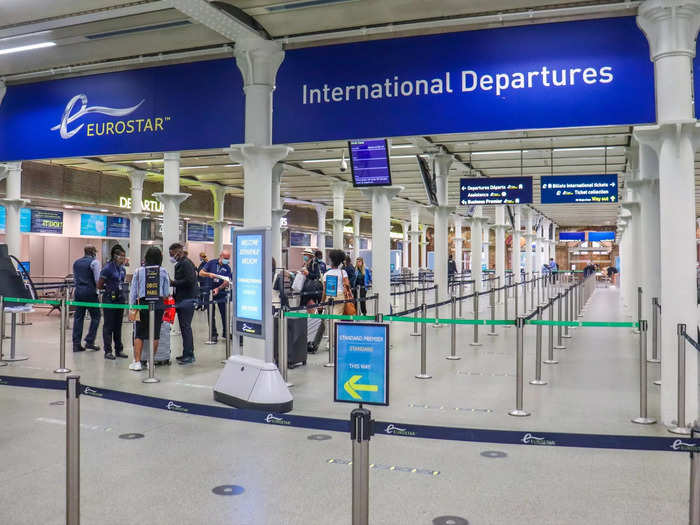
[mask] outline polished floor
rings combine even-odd
[[[350,522],[350,440],[347,434],[234,422],[151,409],[82,396],[82,522],[104,524],[149,521],[154,523],[313,524]],[[440,516],[459,516],[472,524],[687,523],[689,458],[681,453],[512,446],[376,436],[371,442],[371,524],[430,524]],[[641,427],[628,422],[638,409],[637,338],[628,328],[578,328],[564,350],[556,351],[558,365],[545,365],[543,373],[547,386],[525,386],[525,406],[533,415],[522,419],[507,416],[515,401],[514,329],[498,328],[496,338],[480,333],[481,347],[470,346],[473,327],[458,327],[458,361],[448,361],[450,328],[429,328],[428,381],[414,378],[419,366],[418,337],[410,337],[411,324],[392,325],[391,406],[372,409],[377,418],[433,425],[596,433],[666,435],[661,425]],[[65,409],[62,392],[0,386],[0,522],[9,524],[62,523],[64,508]],[[105,361],[100,353],[86,352],[68,356],[68,364],[84,383],[175,399],[214,404],[211,389],[221,367],[224,345],[197,345],[197,364],[157,368],[161,384],[143,385],[143,373],[129,372],[126,360]],[[0,369],[0,374],[57,378],[53,370],[58,364],[58,320],[40,311],[29,316],[32,326],[18,326],[17,352],[31,357]],[[332,369],[323,367],[327,353],[310,356],[308,366],[289,371],[295,401],[294,413],[346,418],[350,406],[331,403]],[[597,289],[586,309],[585,320],[629,320],[621,310],[617,289]],[[526,381],[534,376],[534,327],[526,328]],[[649,376],[650,415],[658,411],[656,390],[657,365],[652,365]],[[240,485],[245,491],[236,495],[216,495],[211,490],[220,485]],[[203,340],[206,322],[203,315],[197,319],[197,341]],[[119,439],[128,432],[145,434],[142,439]],[[472,315],[465,303],[465,317]]]

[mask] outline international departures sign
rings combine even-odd
[[[289,50],[278,73],[274,101],[273,142],[280,143],[463,132],[647,123],[655,122],[654,79],[647,41],[632,16],[617,18],[532,25]],[[222,59],[10,86],[0,108],[0,161],[223,147],[244,141],[244,95],[241,76],[234,59]]]

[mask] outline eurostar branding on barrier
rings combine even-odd
[[[522,26],[288,50],[277,77],[273,134],[275,143],[500,130],[650,123],[655,121],[654,79],[647,41],[633,17],[616,18]]]
[[[233,59],[223,59],[102,74],[13,86],[9,86],[0,108],[0,161],[77,156],[224,147],[243,140],[244,100],[241,75]]]

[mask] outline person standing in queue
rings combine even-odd
[[[125,304],[123,289],[125,274],[124,262],[125,258],[125,251],[121,245],[116,244],[111,249],[109,262],[104,266],[100,274],[97,287],[103,291],[102,304]],[[123,352],[122,333],[122,327],[124,310],[120,308],[104,308],[103,338],[104,352],[105,359],[115,360],[115,357],[125,358],[129,357]],[[114,345],[114,355],[112,351],[112,345]]]
[[[136,304],[143,305],[153,302],[155,310],[153,351],[154,357],[157,351],[164,309],[162,300],[170,294],[170,280],[166,270],[162,266],[162,252],[158,247],[152,246],[147,249],[144,259],[146,264],[134,272],[129,295],[129,305],[132,306]],[[142,371],[141,359],[143,347],[143,341],[149,339],[149,309],[130,310],[130,318],[136,321],[134,343],[134,361],[129,365],[129,369],[135,371]]]
[[[74,301],[98,303],[97,286],[100,272],[99,263],[96,258],[96,247],[92,245],[85,245],[84,250],[84,256],[73,263],[73,271],[75,284],[74,295]],[[80,352],[89,349],[100,351],[99,346],[94,345],[100,318],[100,307],[94,307],[76,306],[72,334],[73,352]],[[85,340],[85,348],[81,344],[84,320],[87,310],[90,315],[90,324]]]
[[[199,271],[199,276],[206,278],[205,285],[208,290],[212,290],[212,300],[218,304],[223,327],[222,332],[224,339],[229,336],[229,329],[226,325],[227,291],[232,275],[230,264],[230,252],[226,250],[222,250],[218,259],[211,260],[207,262],[203,269]],[[213,343],[218,341],[218,334],[214,315],[212,315],[212,321],[211,334]]]
[[[371,284],[371,273],[369,269],[365,267],[364,260],[362,257],[358,257],[356,260],[355,274],[356,272],[356,287],[358,290],[359,311],[360,309],[363,315],[367,315],[366,297],[367,293],[367,289]]]
[[[208,261],[208,258],[205,252],[199,252],[199,260],[200,262],[196,269],[199,288],[199,293],[198,302],[195,309],[204,310],[206,309],[206,304],[208,291],[206,287],[206,278],[200,276],[200,272],[204,268]]]
[[[182,243],[174,243],[169,248],[170,259],[174,264],[174,277],[170,282],[175,288],[174,296],[177,314],[183,345],[182,355],[175,358],[182,365],[190,364],[195,362],[193,337],[191,324],[194,313],[194,304],[198,294],[197,270],[192,262],[186,255]]]

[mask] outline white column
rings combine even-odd
[[[282,163],[277,163],[272,167],[271,188],[271,201],[272,205],[271,216],[271,232],[270,239],[272,255],[276,262],[279,268],[282,266],[282,231],[281,220],[288,212],[288,210],[283,209],[283,205],[280,192],[281,180],[283,174],[284,168]]]
[[[140,267],[141,263],[142,220],[146,215],[143,211],[143,184],[147,174],[145,171],[134,169],[129,170],[129,177],[131,185],[131,203],[129,215],[130,221],[129,252],[128,250],[129,262],[128,273],[133,273]]]
[[[488,222],[488,218],[484,218],[482,226],[482,234],[483,238],[482,247],[482,264],[489,268],[489,260],[490,238],[490,232]]]
[[[487,219],[482,216],[482,206],[476,206],[471,221],[470,263],[471,277],[474,282],[474,291],[482,291],[482,268],[483,260],[482,256],[483,248],[483,227]]]
[[[163,204],[163,225],[162,229],[163,235],[163,267],[172,275],[174,268],[167,255],[168,249],[171,244],[179,241],[179,220],[180,216],[179,212],[180,204],[190,196],[190,194],[180,192],[180,152],[166,152],[164,155],[164,178],[163,185],[164,191],[153,195]]]
[[[359,212],[353,212],[353,264],[360,255],[360,234],[361,216]]]
[[[422,225],[421,234],[421,239],[420,243],[421,247],[421,267],[427,269],[428,265],[427,256],[427,248],[428,244],[427,237],[427,225]]]
[[[530,280],[533,271],[532,264],[532,252],[533,228],[534,212],[526,207],[523,211],[526,221],[524,236],[526,242],[525,247],[525,278]]]
[[[317,214],[317,248],[323,253],[322,257],[324,261],[326,257],[325,245],[326,227],[326,217],[328,208],[324,205],[318,204],[315,207]]]
[[[344,219],[344,196],[347,189],[350,185],[348,182],[342,181],[334,181],[332,185],[333,197],[333,248],[335,249],[344,250],[344,226],[351,221]]]
[[[453,221],[454,225],[454,250],[455,254],[454,257],[456,264],[457,272],[461,273],[464,271],[463,266],[463,233],[462,229],[463,225],[463,217],[460,215],[454,215]]]
[[[520,206],[516,205],[513,208],[514,224],[511,247],[512,248],[511,255],[511,267],[513,274],[513,283],[520,282],[521,278],[520,267],[520,247],[521,225],[521,213]]]
[[[694,114],[692,77],[697,35],[700,24],[700,0],[648,0],[640,5],[637,22],[649,41],[651,58],[654,63],[657,120],[658,124],[635,129],[635,136],[639,142],[651,146],[657,152],[659,163],[660,245],[661,303],[662,307],[661,420],[668,425],[675,416],[677,402],[676,373],[677,368],[676,325],[683,322],[692,334],[698,322],[696,286],[695,181],[694,163],[699,135]],[[687,352],[686,357],[686,410],[688,424],[698,415],[697,352]]]
[[[6,86],[4,82],[5,81],[0,80],[0,104],[1,104],[3,100],[6,93]]]
[[[227,151],[231,159],[242,164],[244,175],[244,228],[272,228],[272,174],[275,164],[285,158],[292,149],[287,146],[272,146],[272,97],[277,71],[284,58],[284,52],[278,42],[242,39],[237,42],[234,50],[237,65],[242,75],[245,95],[245,144],[231,146]],[[264,360],[269,363],[273,362],[272,312],[264,311],[267,333],[264,343]],[[256,340],[251,339],[250,346],[257,346]]]
[[[495,231],[495,268],[496,276],[500,278],[500,286],[506,285],[505,276],[505,260],[506,256],[505,233],[508,228],[508,226],[505,221],[505,205],[498,205],[495,209],[495,223],[494,227]]]
[[[402,270],[409,267],[409,242],[410,222],[402,221],[402,231],[403,235],[402,244]]]
[[[223,186],[212,186],[210,189],[213,199],[213,221],[211,221],[214,231],[214,238],[215,252],[217,256],[223,249],[224,241],[223,237],[224,217],[224,213],[226,190]]]
[[[410,210],[411,216],[411,229],[410,233],[411,241],[411,263],[410,263],[412,275],[417,276],[420,265],[419,257],[420,237],[421,233],[419,227],[419,222],[420,208],[417,206],[412,206]]]
[[[390,187],[379,187],[367,188],[362,191],[371,198],[372,206],[372,290],[379,295],[378,306],[378,313],[389,314],[391,299],[390,292],[390,238],[391,216],[391,200],[398,195],[403,188],[394,186]]]
[[[551,241],[549,245],[549,254],[547,263],[549,263],[549,259],[554,259],[556,262],[557,233],[558,225],[554,224],[552,226],[552,237]]]
[[[6,242],[9,254],[21,259],[20,213],[20,209],[29,201],[21,198],[21,181],[22,167],[21,162],[10,162],[5,164],[5,169],[0,171],[0,180],[5,177],[6,183],[6,198],[0,199],[6,210]]]
[[[448,282],[448,220],[449,214],[452,210],[448,205],[448,183],[449,169],[454,159],[452,155],[441,153],[434,155],[436,182],[436,193],[438,205],[434,210],[434,281],[438,288],[439,300],[445,300],[449,297]]]
[[[635,320],[637,315],[637,287],[641,285],[641,253],[640,244],[642,240],[642,234],[640,222],[640,207],[638,202],[630,200],[625,202],[620,203],[623,210],[623,216],[627,222],[627,228],[625,234],[628,242],[626,255],[629,263],[626,267],[627,275],[624,299],[629,313]]]

